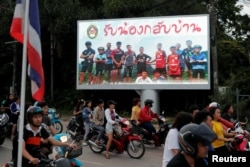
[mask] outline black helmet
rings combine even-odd
[[[149,107],[150,107],[154,106],[152,104],[154,103],[153,100],[150,99],[146,99],[144,102],[145,105]]]
[[[113,100],[109,100],[107,103],[108,106],[112,104],[115,104],[113,105],[118,104]]]
[[[90,41],[86,41],[85,43],[86,47],[87,45],[91,45],[91,42]]]
[[[41,114],[42,115],[43,115],[43,111],[42,111],[41,107],[36,106],[32,106],[30,107],[29,107],[26,113],[27,120],[30,124],[31,122],[31,120],[33,116]]]
[[[180,146],[184,152],[192,156],[196,156],[197,152],[197,144],[200,143],[205,146],[207,146],[211,144],[217,137],[217,136],[209,126],[208,128],[208,125],[204,123],[200,123],[202,124],[188,124],[182,127],[179,132],[178,141],[180,145]]]

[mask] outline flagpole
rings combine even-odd
[[[21,96],[20,98],[21,102],[20,108],[21,106],[21,111],[19,117],[20,121],[19,125],[18,138],[18,156],[17,167],[22,167],[22,153],[23,135],[24,124],[25,108],[25,101],[26,83],[26,79],[27,61],[27,50],[28,34],[29,16],[29,12],[30,0],[26,0],[25,3],[25,11],[24,24],[24,28],[23,35],[24,33],[23,50],[22,68],[21,87]]]

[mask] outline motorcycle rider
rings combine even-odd
[[[51,143],[56,146],[62,146],[76,148],[75,144],[64,143],[59,141],[57,141],[51,137],[50,136],[46,129],[42,126],[43,112],[41,108],[36,106],[32,106],[27,110],[26,115],[28,123],[25,127],[23,133],[24,133],[22,145],[22,153],[23,157],[22,164],[23,167],[30,166],[28,167],[35,166],[39,163],[39,155],[33,151],[36,148],[40,148],[41,144],[44,140],[48,140]]]
[[[110,159],[110,157],[109,150],[112,143],[113,137],[113,133],[118,133],[118,127],[119,123],[115,121],[115,120],[118,115],[115,111],[115,105],[118,103],[114,102],[116,101],[110,100],[106,103],[108,104],[108,108],[105,111],[105,117],[107,121],[105,128],[108,139],[106,147],[106,151],[105,156],[106,159]]]
[[[91,120],[90,120],[92,117],[93,112],[91,108],[92,107],[92,103],[89,99],[88,102],[87,100],[84,108],[82,112],[83,121],[84,125],[85,132],[83,141],[83,145],[85,146],[89,145],[87,143],[87,138],[90,131],[90,126]]]
[[[93,115],[93,121],[95,126],[94,127],[99,130],[97,131],[99,132],[98,136],[96,140],[96,144],[100,145],[100,140],[102,137],[105,131],[104,126],[104,118],[105,114],[104,109],[104,100],[102,99],[98,99],[97,104],[97,105],[94,110]]]
[[[152,124],[151,120],[159,118],[158,117],[158,115],[151,110],[151,108],[153,105],[153,100],[149,99],[146,99],[144,102],[145,105],[144,106],[141,110],[139,116],[139,120],[141,124],[140,125],[149,132],[148,140],[149,138],[149,140],[153,139],[156,147],[162,146],[161,145],[158,140],[158,136],[156,134],[156,130]]]
[[[181,128],[180,131],[178,138],[178,141],[180,145],[182,151],[175,155],[168,164],[167,167],[175,167],[179,166],[184,167],[206,167],[207,165],[204,159],[207,155],[208,151],[208,145],[216,139],[217,137],[210,127],[209,127],[204,123],[199,124],[201,125],[193,124],[188,124]]]
[[[134,121],[135,124],[138,125],[140,124],[139,119],[140,112],[141,110],[140,106],[141,100],[138,98],[134,98],[133,100],[133,104],[131,116],[131,121]]]
[[[78,123],[80,124],[80,127],[83,127],[83,124],[82,111],[85,104],[85,100],[82,99],[78,100],[76,107],[75,106],[73,113],[73,117],[74,115],[77,122]]]

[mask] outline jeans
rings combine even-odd
[[[84,122],[85,133],[84,136],[84,141],[86,141],[90,130],[90,123],[88,122]]]
[[[152,139],[154,133],[155,134],[156,133],[156,129],[154,127],[151,122],[143,122],[143,124],[142,122],[140,126],[147,130],[149,133],[148,139]]]
[[[101,139],[105,131],[104,127],[100,125],[94,125],[94,128],[97,129],[98,129],[99,133],[97,139],[98,140],[100,140],[100,137]]]

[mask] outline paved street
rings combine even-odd
[[[112,167],[110,166],[117,167],[126,167],[130,166],[130,167],[134,166],[153,167],[161,167],[162,162],[163,148],[164,147],[158,148],[153,147],[149,146],[146,146],[146,151],[144,155],[141,159],[131,159],[125,151],[123,154],[111,154],[111,159],[105,159],[104,155],[104,151],[102,154],[95,154],[90,150],[88,146],[84,146],[83,149],[83,154],[79,157],[77,158],[79,159],[84,163],[84,167]],[[11,154],[12,144],[10,140],[11,139],[6,139],[4,144],[0,146],[0,166],[2,166],[5,161],[9,161],[11,158]],[[64,128],[66,123],[64,121]],[[65,127],[64,130],[65,132]]]

